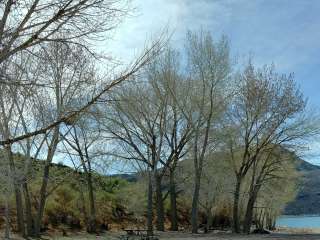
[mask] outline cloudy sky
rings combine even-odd
[[[230,39],[233,55],[243,59],[250,54],[253,55],[255,63],[259,65],[274,63],[279,72],[288,73],[294,72],[297,81],[304,93],[309,99],[309,105],[315,108],[320,108],[320,0],[315,0],[134,0],[133,4],[137,9],[132,17],[126,19],[115,34],[112,42],[107,46],[117,55],[124,59],[141,49],[147,38],[160,31],[167,25],[174,34],[172,40],[174,45],[179,46],[183,45],[183,39],[187,30],[197,30],[202,29],[210,31],[214,37],[218,38],[223,34],[227,35]],[[320,157],[311,157],[312,161],[320,163]]]

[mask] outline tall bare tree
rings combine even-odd
[[[209,33],[200,32],[199,34],[193,33],[188,33],[188,55],[190,74],[190,86],[194,94],[191,99],[189,119],[193,126],[194,131],[192,157],[194,161],[194,190],[191,216],[192,232],[197,234],[198,228],[198,214],[199,196],[201,184],[201,179],[204,162],[208,149],[216,145],[216,139],[214,131],[222,112],[224,111],[225,101],[227,95],[226,85],[229,80],[231,68],[228,41],[223,37],[218,43],[214,43],[213,39]]]
[[[171,49],[168,49],[148,68],[148,78],[157,97],[156,101],[156,105],[164,106],[166,112],[165,117],[163,120],[165,128],[164,135],[163,152],[160,160],[162,169],[161,177],[169,175],[170,212],[171,230],[176,231],[178,230],[177,197],[177,192],[175,180],[176,176],[176,169],[181,158],[185,156],[188,150],[187,147],[187,143],[191,141],[193,130],[191,124],[186,117],[185,105],[191,95],[188,88],[188,82],[181,73],[180,64],[179,53]]]
[[[104,125],[105,130],[113,135],[118,144],[117,151],[114,155],[123,159],[137,161],[146,164],[146,165],[151,173],[149,177],[149,206],[152,212],[152,196],[153,186],[154,184],[158,196],[158,200],[162,201],[161,183],[159,182],[160,178],[158,168],[162,165],[160,161],[164,139],[164,126],[162,120],[165,114],[163,106],[157,106],[153,105],[154,95],[147,94],[151,92],[150,86],[143,86],[143,90],[137,83],[131,83],[122,89],[116,94],[114,96],[113,109],[106,114],[107,121]],[[159,220],[161,221],[161,215],[163,211],[159,203],[158,210],[158,216],[161,211]],[[152,222],[148,220],[151,225],[147,228],[152,232]]]
[[[20,85],[8,85],[2,83],[0,87],[1,92],[0,97],[2,117],[1,120],[1,136],[4,138],[8,138],[13,137],[24,132],[25,131],[20,129],[26,129],[26,117],[27,105],[31,103],[34,89],[30,87],[26,88],[26,86]],[[23,169],[16,167],[15,159],[13,152],[18,149],[11,144],[6,144],[4,149],[7,153],[8,167],[10,165],[10,172],[9,176],[13,177],[12,181],[14,184],[15,195],[16,199],[17,221],[18,228],[22,235],[25,235],[24,216],[23,202],[21,185],[24,185],[25,174]],[[1,67],[2,77],[9,81],[13,79],[16,83],[20,83],[29,76],[25,68],[24,68],[26,64],[30,63],[28,57],[24,54],[20,54],[19,58],[11,58],[10,61],[6,61]],[[26,146],[29,150],[30,153],[32,143],[31,138]],[[35,76],[35,75],[31,73],[30,75]]]
[[[85,94],[91,89],[94,78],[92,64],[81,47],[72,47],[63,43],[52,43],[47,48],[43,48],[39,54],[43,63],[42,68],[42,83],[50,87],[39,89],[38,96],[37,107],[38,111],[36,117],[41,120],[43,126],[59,119],[67,112],[72,110],[72,106],[77,99],[83,99]],[[39,195],[37,211],[37,215],[35,219],[35,236],[40,234],[41,223],[47,196],[47,187],[49,179],[50,167],[60,140],[61,125],[57,125],[52,129],[51,133],[46,136],[45,145],[46,150],[44,154],[45,160],[45,165]],[[73,119],[69,119],[71,122]]]

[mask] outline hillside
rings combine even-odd
[[[320,167],[309,163],[301,159],[297,158],[298,163],[297,166],[298,171],[301,173],[301,180],[300,180],[298,193],[296,199],[288,204],[284,211],[284,214],[289,215],[305,215],[320,214]],[[118,174],[113,177],[119,177],[126,180],[130,182],[134,182],[137,180],[137,176],[134,174]]]
[[[47,230],[52,231],[67,227],[68,229],[75,230],[85,229],[89,208],[89,199],[87,182],[83,173],[61,163],[51,163],[50,174],[47,190],[47,200],[44,213],[42,230]],[[92,176],[93,187],[95,190],[95,208],[100,210],[96,212],[96,218],[97,226],[102,230],[108,229],[108,224],[111,223],[116,227],[126,221],[131,221],[131,217],[127,211],[130,193],[132,187],[130,182],[115,176],[107,176],[94,172]],[[32,164],[30,177],[28,179],[28,185],[33,216],[35,216],[37,209],[40,189],[45,161],[33,159]],[[15,198],[13,190],[6,196],[9,200],[10,204],[10,217],[12,220],[12,227],[13,231],[17,231]],[[24,156],[18,153],[14,153],[15,164],[17,171],[24,170]],[[3,197],[0,201],[0,228],[4,227],[4,215],[5,203]]]
[[[320,214],[320,166],[313,165],[303,160],[299,160],[298,169],[301,173],[302,177],[299,191],[295,200],[287,205],[284,213],[288,215]]]
[[[112,228],[120,226],[134,220],[138,216],[143,215],[146,197],[143,184],[137,182],[138,175],[134,174],[118,174],[110,176],[105,176],[95,173],[93,176],[96,193],[96,206],[99,210],[97,214],[97,220],[101,226],[112,224]],[[88,206],[87,191],[82,173],[61,164],[52,164],[51,172],[53,173],[48,185],[49,193],[45,214],[45,225],[54,226],[59,223],[67,225],[73,228],[83,228],[85,219],[84,216]],[[301,174],[301,180],[299,192],[295,200],[287,206],[284,213],[289,215],[310,214],[320,214],[320,167],[313,165],[298,158],[298,169]],[[45,162],[37,160],[33,162],[33,177],[29,180],[32,193],[36,200],[38,194],[42,170]],[[23,155],[16,154],[16,162],[18,166],[22,163]],[[13,202],[13,194],[10,197]]]

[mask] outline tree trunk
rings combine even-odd
[[[90,214],[89,223],[89,227],[88,232],[92,233],[96,232],[96,215],[95,206],[94,191],[93,187],[91,170],[89,168],[89,172],[87,172],[87,180],[89,195]]]
[[[193,196],[192,203],[191,220],[192,229],[192,233],[197,233],[198,231],[198,206],[199,202],[200,186],[200,173],[199,175],[196,171],[195,178],[195,184]]]
[[[26,236],[25,231],[24,218],[23,207],[23,203],[20,189],[18,185],[16,184],[14,184],[15,191],[16,203],[17,221],[18,226],[18,230],[24,238]]]
[[[148,236],[152,236],[153,234],[153,195],[152,178],[152,174],[149,170],[148,177],[148,195],[147,212],[147,230]]]
[[[92,179],[92,171],[89,157],[86,150],[86,157],[88,166],[86,166],[86,162],[82,153],[79,147],[79,153],[86,180],[89,198],[89,207],[90,213],[89,211],[89,216],[87,224],[87,232],[90,233],[95,233],[97,229],[96,228],[96,213],[95,204],[94,189]]]
[[[6,146],[6,152],[7,152],[10,169],[11,176],[13,180],[14,190],[15,193],[16,207],[17,220],[18,232],[24,237],[26,236],[25,231],[24,219],[23,204],[21,191],[20,186],[20,181],[17,177],[16,168],[15,170],[15,165],[12,152],[11,151],[11,145],[7,145],[9,146]]]
[[[55,151],[59,141],[59,129],[57,126],[54,130],[54,132],[52,140],[48,150],[47,158],[45,163],[41,186],[40,190],[40,194],[38,205],[37,213],[35,221],[35,236],[40,238],[42,220],[44,212],[47,195],[47,186],[49,181],[50,165],[52,161]]]
[[[236,180],[236,185],[234,194],[233,211],[233,232],[236,233],[240,233],[239,213],[239,206],[240,194],[241,184],[241,180],[238,176]]]
[[[253,214],[254,206],[256,199],[256,195],[255,193],[251,193],[248,200],[246,211],[245,217],[244,221],[243,232],[247,234],[250,234],[251,230],[252,222],[253,218]]]
[[[156,193],[156,201],[157,219],[156,223],[157,225],[157,230],[160,231],[164,231],[164,212],[163,199],[161,185],[161,180],[162,180],[160,176],[156,175],[155,177]]]
[[[6,239],[10,239],[10,221],[9,206],[8,198],[5,198],[5,234],[4,238]]]
[[[28,186],[27,182],[25,180],[23,184],[23,189],[25,205],[26,222],[27,228],[27,235],[29,236],[33,236],[34,234],[34,225],[32,213],[32,209],[30,197]]]
[[[176,186],[174,176],[174,171],[172,170],[170,170],[170,207],[171,227],[171,231],[178,231],[178,218],[177,209],[177,205],[176,198],[177,200],[176,191]]]
[[[258,217],[257,218],[257,222],[256,220],[257,226],[258,229],[263,229],[264,223],[262,221],[263,209],[261,209]]]
[[[80,210],[83,216],[84,220],[85,226],[88,226],[89,219],[86,208],[86,203],[84,195],[84,191],[82,181],[82,177],[80,173],[78,174],[79,180],[79,192],[81,203],[82,203],[81,210]]]
[[[38,205],[37,214],[35,222],[35,236],[40,238],[42,219],[43,215],[45,206],[46,198],[46,189],[48,184],[49,178],[49,174],[50,164],[47,164],[47,162],[44,168],[44,172],[42,180],[42,183],[40,191],[40,197]]]
[[[207,211],[207,220],[206,227],[206,231],[209,232],[209,231],[212,226],[213,220],[213,216],[211,211],[213,210],[209,209]]]

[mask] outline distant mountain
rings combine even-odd
[[[137,182],[138,178],[137,174],[133,174],[133,173],[131,174],[112,174],[111,177],[115,177],[119,178],[124,179],[129,182]]]
[[[300,159],[298,163],[297,169],[301,173],[302,177],[299,191],[295,200],[287,205],[285,209],[284,214],[291,215],[316,214],[320,214],[320,166],[317,166]]]

